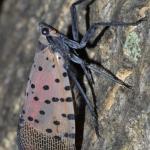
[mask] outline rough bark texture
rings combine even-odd
[[[93,0],[87,7],[88,0],[78,7],[79,13],[79,25],[81,33],[84,34],[86,30],[86,24],[87,22],[87,27],[94,22],[115,20],[134,21],[146,15],[148,20],[142,23],[136,27],[118,28],[111,27],[106,31],[101,40],[96,40],[93,48],[88,48],[87,53],[89,58],[100,63],[123,80],[133,86],[133,90],[130,90],[115,83],[103,76],[93,75],[95,83],[94,88],[97,99],[96,105],[99,117],[99,123],[101,135],[101,142],[98,141],[94,131],[90,117],[91,115],[87,109],[85,115],[84,133],[83,137],[82,150],[150,150],[150,46],[149,42],[150,38],[150,18],[149,20],[150,0]],[[15,142],[18,116],[21,106],[27,79],[32,62],[38,39],[37,25],[39,21],[43,20],[51,24],[62,32],[66,34],[70,23],[70,16],[69,7],[73,2],[73,0],[47,0],[43,1],[37,0],[4,0],[1,6],[0,17],[0,46],[1,44],[0,67],[1,71],[0,78],[0,150],[16,150],[17,148]],[[92,100],[91,92],[86,80],[84,79],[87,94]]]

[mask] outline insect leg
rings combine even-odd
[[[86,43],[90,40],[91,36],[92,38],[97,28],[101,26],[116,26],[114,27],[123,26],[136,26],[141,23],[141,22],[146,20],[146,17],[145,17],[143,18],[142,18],[135,22],[101,22],[93,24],[86,33],[82,39],[80,43],[82,45],[86,45]]]
[[[93,107],[92,107],[90,102],[83,90],[80,84],[77,80],[75,76],[72,72],[69,71],[70,76],[75,83],[80,92],[86,103],[88,107],[88,109],[89,109],[91,113],[94,118],[97,118],[97,116],[94,111]]]
[[[84,1],[86,0],[79,0],[75,2],[74,2],[71,7],[70,9],[72,22],[72,30],[73,40],[77,41],[78,43],[79,41],[79,33],[78,24],[78,20],[76,6],[77,5],[83,2]],[[74,50],[73,50],[76,55],[78,53]]]
[[[88,81],[91,86],[93,82],[93,80],[90,74],[89,69],[90,68],[87,68],[85,63],[82,59],[77,56],[73,54],[72,53],[70,60],[77,64],[79,64],[83,70]]]
[[[132,89],[132,86],[129,85],[124,82],[116,76],[112,74],[112,73],[102,66],[100,67],[98,67],[92,64],[88,65],[87,64],[87,68],[88,68],[93,71],[99,74],[102,74],[110,79],[115,82],[126,87],[127,88]]]
[[[77,11],[75,6],[83,2],[84,1],[86,0],[79,0],[74,3],[72,5],[70,9],[71,13],[72,25],[72,30],[73,40],[78,41],[79,41],[79,37],[78,24]]]
[[[92,116],[92,120],[94,124],[94,126],[96,133],[97,137],[100,138],[99,129],[98,121],[98,117],[94,110],[94,109],[91,104],[88,98],[84,92],[82,88],[75,75],[69,70],[68,72],[70,76],[70,79],[71,77],[77,87],[79,91],[84,99],[90,112]]]
[[[80,64],[85,74],[88,81],[91,86],[93,82],[93,80],[91,74],[89,70],[89,67],[88,69],[84,63],[83,63],[81,64]]]
[[[143,18],[142,18],[135,22],[104,22],[94,23],[88,30],[83,37],[80,43],[77,42],[69,39],[65,37],[64,40],[65,43],[70,47],[76,49],[81,49],[85,47],[87,43],[90,39],[90,38],[94,36],[95,33],[98,28],[98,27],[103,26],[116,26],[114,27],[123,26],[135,26],[139,24],[143,21],[146,21],[146,17],[145,17]]]
[[[114,75],[112,73],[102,66],[99,66],[99,67],[95,65],[91,64],[89,64],[77,56],[76,55],[72,55],[71,60],[76,63],[81,65],[81,66],[83,70],[85,69],[87,70],[87,68],[99,74],[102,74],[107,77],[113,81],[114,81],[128,88],[132,88],[132,87],[124,82],[120,79]],[[91,79],[88,74],[87,77],[88,80]],[[84,70],[85,74],[87,74],[87,71],[85,71]]]

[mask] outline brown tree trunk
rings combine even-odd
[[[149,150],[150,148],[150,95],[150,46],[149,42],[150,38],[150,18],[149,20],[150,0],[145,0],[141,1],[135,0],[94,0],[88,4],[88,0],[78,7],[79,15],[79,26],[82,36],[86,31],[86,27],[95,22],[106,21],[114,21],[116,20],[129,22],[137,20],[141,17],[148,16],[146,22],[143,22],[136,27],[110,27],[101,38],[99,38],[93,43],[94,47],[87,49],[87,54],[90,59],[100,63],[124,81],[133,86],[132,91],[115,83],[102,75],[100,76],[94,73],[93,76],[95,83],[94,88],[97,101],[96,102],[97,110],[99,117],[99,124],[101,136],[101,140],[98,141],[92,126],[91,116],[87,108],[85,115],[84,132],[82,146],[82,150]],[[1,49],[0,62],[1,73],[0,78],[0,150],[15,150],[17,149],[15,140],[18,117],[21,106],[27,80],[39,36],[37,29],[38,22],[43,20],[52,25],[66,35],[70,24],[70,6],[75,0],[44,0],[46,1],[34,0],[27,1],[25,0],[4,0],[1,5],[0,16],[0,45]],[[86,88],[86,92],[92,103],[92,94],[85,78],[84,83]],[[103,28],[100,28],[98,34]]]

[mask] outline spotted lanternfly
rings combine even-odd
[[[94,34],[96,30],[99,26],[119,26],[136,25],[145,19],[142,18],[138,21],[133,23],[117,22],[111,22],[107,23],[105,22],[97,23],[91,26],[80,42],[78,37],[77,18],[75,6],[85,0],[79,0],[73,4],[71,8],[72,22],[72,28],[73,40],[68,39],[67,37],[59,32],[49,25],[45,23],[40,23],[39,28],[41,35],[39,40],[39,44],[36,52],[30,75],[28,80],[24,104],[20,115],[17,136],[18,146],[20,150],[72,150],[76,149],[75,146],[75,120],[74,105],[70,83],[71,79],[75,84],[86,103],[88,108],[91,113],[93,121],[97,136],[100,137],[98,130],[97,116],[89,100],[85,94],[84,91],[80,85],[72,68],[73,64],[79,64],[83,70],[89,82],[89,84],[93,84],[90,73],[89,75],[90,70],[94,71],[99,74],[100,72],[113,80],[129,88],[131,87],[124,82],[108,73],[104,68],[99,68],[95,65],[89,64],[78,56],[76,49],[83,49],[86,45],[89,40]]]

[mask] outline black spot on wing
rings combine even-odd
[[[52,99],[53,102],[58,102],[60,100],[58,98],[54,97]]]
[[[65,132],[64,137],[68,137],[68,133],[66,133]]]
[[[68,114],[67,116],[68,120],[75,120],[75,115],[73,114]]]
[[[67,91],[69,91],[70,90],[70,86],[66,86],[63,88]]]
[[[55,78],[55,82],[58,83],[61,81],[57,78],[56,80]]]
[[[39,120],[35,119],[34,121],[35,123],[39,123]]]
[[[60,98],[60,101],[63,102],[66,100],[64,98]]]
[[[54,139],[57,140],[61,140],[61,137],[59,136],[54,136]]]
[[[51,102],[51,101],[47,99],[48,100],[45,100],[46,105],[47,104],[50,104]]]
[[[56,120],[52,122],[55,124],[53,125],[60,125],[60,122]]]
[[[40,100],[39,99],[36,95],[33,99],[36,101]]]
[[[75,133],[66,133],[65,132],[64,137],[69,138],[73,138],[74,140],[75,136]]]
[[[31,84],[31,88],[34,89],[35,87],[35,85],[33,84]]]
[[[40,65],[38,68],[39,71],[42,71],[43,69]]]
[[[29,121],[33,121],[33,118],[30,116],[28,116],[28,119]]]
[[[73,102],[72,97],[67,97],[66,100],[66,102],[72,102],[72,100]]]
[[[70,133],[69,136],[69,138],[73,138],[74,140],[75,136],[75,133]]]
[[[53,63],[52,67],[55,68],[55,65]]]
[[[46,130],[47,133],[52,133],[52,129],[48,128]]]
[[[69,120],[75,120],[75,115],[73,114],[68,114],[62,113],[61,116],[68,119]]]
[[[62,117],[66,117],[67,115],[63,113],[62,115],[61,113]]]
[[[42,115],[45,115],[45,111],[41,110],[38,112]]]
[[[22,113],[25,114],[25,110],[23,108]]]
[[[67,73],[65,71],[63,74],[63,77],[66,77],[67,75]]]
[[[49,90],[49,86],[48,85],[44,85],[43,88],[45,90]]]

